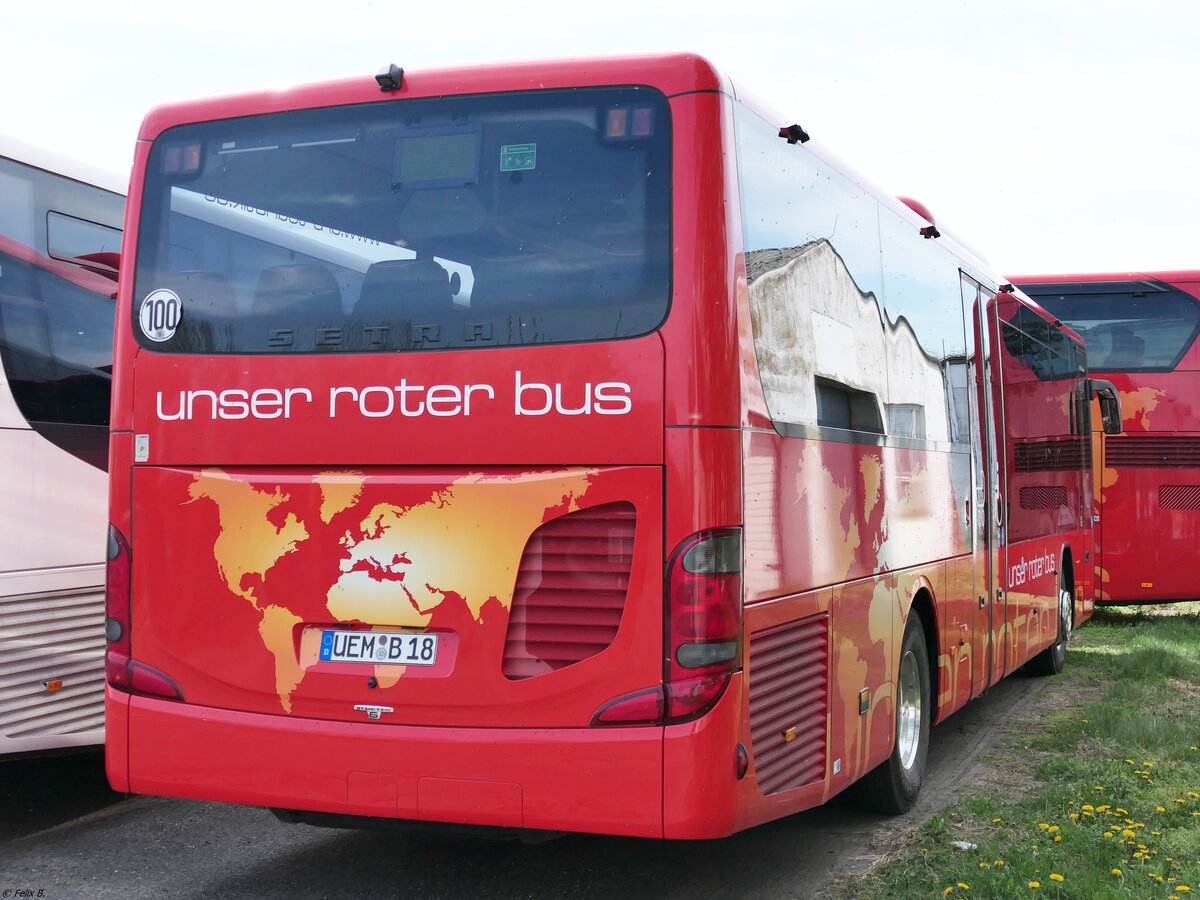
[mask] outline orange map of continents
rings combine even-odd
[[[433,612],[450,592],[460,597],[477,620],[490,599],[510,609],[521,554],[531,533],[547,519],[549,510],[573,511],[588,488],[593,470],[575,469],[496,476],[470,474],[425,490],[425,498],[408,506],[378,499],[388,493],[387,483],[356,472],[321,472],[307,481],[280,486],[210,468],[196,475],[188,490],[192,502],[207,500],[217,505],[220,529],[212,550],[221,577],[231,592],[247,601],[260,615],[259,636],[274,659],[277,694],[285,711],[291,711],[291,696],[305,675],[295,650],[293,628],[307,619],[295,606],[295,583],[274,587],[267,573],[290,554],[322,553],[313,535],[327,534],[334,518],[346,512],[349,525],[336,533],[338,570],[324,595],[324,614],[332,621],[408,627],[426,626]],[[397,492],[414,493],[410,483]]]

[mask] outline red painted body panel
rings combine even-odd
[[[295,466],[460,465],[662,464],[662,342],[656,334],[640,339],[607,344],[374,356],[365,364],[361,356],[343,355],[303,361],[281,356],[256,358],[249,370],[246,357],[212,357],[199,366],[193,358],[140,351],[135,368],[136,384],[148,386],[134,392],[132,428],[149,437],[150,461],[161,465],[207,466],[270,465]],[[607,383],[627,386],[628,413],[599,412],[624,407],[596,400],[596,387]],[[617,416],[629,425],[621,443],[608,439]],[[554,403],[575,413],[567,415],[547,406],[554,390]],[[435,388],[438,405],[427,403]]]
[[[413,468],[322,471],[295,467],[257,470],[145,466],[134,469],[134,536],[154,534],[156,552],[134,553],[133,657],[172,678],[192,705],[322,720],[363,721],[357,703],[389,706],[383,725],[584,727],[602,704],[619,695],[654,686],[661,679],[661,469],[657,467],[469,471]],[[629,584],[615,640],[599,653],[561,670],[515,681],[502,674],[502,662],[519,561],[530,535],[542,522],[618,500],[632,504],[638,519]],[[439,636],[438,663],[433,666],[320,662],[318,653],[322,629],[346,626]],[[604,573],[559,576],[559,591]]]
[[[446,728],[336,722],[232,711],[134,696],[128,708],[130,787],[133,792],[351,815],[370,815],[531,829],[591,831],[647,837],[662,837],[662,773],[663,729],[654,727],[581,729]]]

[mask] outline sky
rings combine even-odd
[[[0,63],[5,133],[127,174],[141,118],[154,106],[181,100],[349,77],[368,78],[390,61],[411,71],[501,61],[684,51],[701,53],[787,121],[799,123],[837,156],[885,190],[922,200],[940,223],[986,256],[996,271],[1007,275],[1200,268],[1200,117],[1195,108],[1200,85],[1200,5],[1186,0],[1007,0],[1003,2],[876,0],[685,2],[678,0],[385,2],[381,0],[171,0],[164,2],[59,0],[11,4],[0,32]]]

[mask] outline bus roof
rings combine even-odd
[[[1153,280],[1175,284],[1186,283],[1200,283],[1200,270],[1171,270],[1161,271],[1093,273],[1079,274],[1028,275],[1014,276],[1013,281],[1017,284],[1054,284],[1077,283],[1112,283],[1147,280]]]
[[[122,175],[100,166],[65,155],[11,135],[0,133],[0,156],[55,174],[123,196],[127,193],[129,175]]]
[[[150,141],[174,125],[295,109],[386,101],[396,99],[524,90],[565,89],[591,85],[638,84],[654,85],[668,95],[692,91],[718,91],[733,94],[731,83],[707,60],[692,53],[482,64],[440,69],[404,70],[400,89],[382,92],[374,76],[380,61],[364,62],[362,75],[279,90],[265,90],[169,104],[152,109],[143,120],[138,139]]]

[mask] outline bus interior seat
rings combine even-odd
[[[1111,349],[1104,366],[1118,368],[1136,368],[1144,365],[1145,341],[1127,325],[1118,325],[1113,327],[1110,333],[1111,339]]]
[[[397,259],[377,262],[371,265],[365,274],[359,298],[354,309],[353,319],[371,324],[388,324],[431,315],[443,317],[455,310],[448,272],[432,259]]]
[[[341,291],[335,278],[329,268],[314,264],[292,264],[266,268],[261,274],[252,300],[251,314],[255,316],[286,318],[291,324],[299,320],[314,326],[337,324],[343,319]]]
[[[179,296],[182,308],[182,322],[188,321],[188,310],[200,308],[205,319],[217,318],[232,319],[237,315],[235,290],[227,277],[217,272],[195,270],[171,273],[165,286],[172,290]]]

